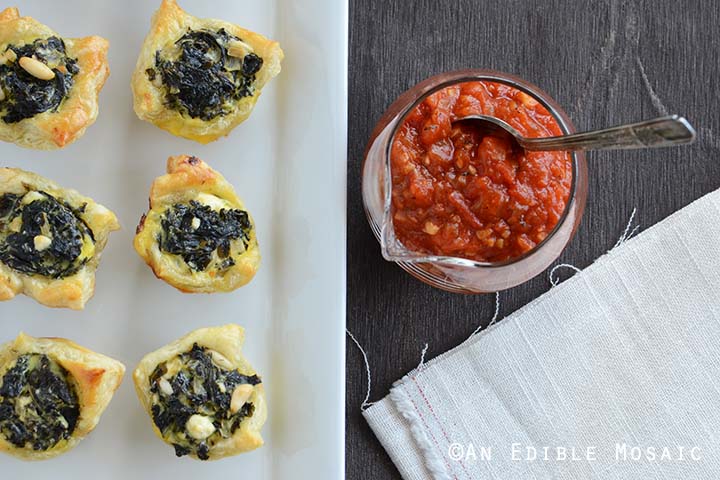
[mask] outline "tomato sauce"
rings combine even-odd
[[[396,134],[391,150],[393,220],[396,236],[408,249],[419,253],[461,257],[483,262],[495,262],[508,260],[530,251],[552,231],[562,216],[569,198],[572,182],[572,162],[570,154],[563,152],[529,152],[514,146],[506,132],[482,133],[468,122],[452,123],[455,119],[472,114],[490,115],[504,120],[526,137],[543,137],[563,134],[558,122],[543,106],[530,96],[512,87],[495,82],[472,81],[448,87],[429,96],[408,115]]]

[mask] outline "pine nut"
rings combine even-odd
[[[197,414],[193,414],[187,421],[185,426],[189,436],[197,440],[204,440],[213,434],[216,430],[216,429],[209,417]]]
[[[164,379],[166,378],[161,378],[158,382],[159,387],[162,392],[168,396],[173,394],[173,390],[171,385],[168,380]]]
[[[229,359],[228,360],[225,356],[214,350],[209,350],[210,355],[215,364],[225,369],[232,370],[233,366]]]
[[[8,49],[4,54],[4,56],[8,61],[13,62],[16,60],[17,60],[17,56],[15,52],[11,49]]]
[[[36,235],[33,240],[34,246],[36,251],[41,252],[45,250],[51,246],[52,240],[48,237],[44,235]]]
[[[55,77],[55,73],[46,65],[38,60],[34,58],[28,57],[23,57],[19,59],[19,63],[22,68],[31,75],[39,79],[44,80],[51,80]]]
[[[253,391],[253,386],[249,384],[242,384],[237,386],[233,392],[231,399],[231,403],[230,408],[231,413],[235,413],[240,410],[245,403],[246,403]]]

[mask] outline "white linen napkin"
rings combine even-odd
[[[363,415],[405,479],[413,479],[715,479],[720,478],[720,190],[697,201],[598,259],[595,263],[483,333],[435,359],[396,382],[389,395],[366,410]]]

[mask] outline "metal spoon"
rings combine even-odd
[[[576,150],[598,150],[621,149],[652,148],[691,143],[696,139],[696,132],[686,119],[677,115],[666,116],[640,122],[603,129],[561,136],[538,138],[531,138],[523,137],[520,133],[507,123],[497,118],[484,115],[471,115],[457,119],[453,123],[468,122],[488,133],[501,129],[509,133],[523,149],[535,151]]]

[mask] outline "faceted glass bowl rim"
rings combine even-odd
[[[533,84],[513,75],[490,70],[462,70],[436,75],[427,79],[411,88],[417,88],[424,84],[431,85],[436,79],[443,78],[447,79],[427,89],[415,101],[405,108],[395,117],[393,129],[387,144],[385,154],[385,196],[381,234],[381,248],[383,257],[388,261],[414,263],[439,263],[463,267],[484,268],[504,267],[520,262],[538,252],[561,228],[571,211],[576,194],[579,171],[578,152],[569,152],[571,156],[572,172],[571,187],[563,214],[547,237],[523,254],[501,262],[481,262],[459,257],[421,254],[402,247],[403,253],[390,252],[389,244],[394,241],[401,245],[400,239],[390,238],[389,225],[393,225],[392,212],[392,171],[391,160],[392,146],[399,130],[408,115],[429,96],[443,89],[457,84],[475,81],[489,81],[504,84],[524,92],[543,105],[558,123],[565,135],[575,132],[574,126],[566,114],[549,95]],[[394,226],[392,236],[394,237]]]

